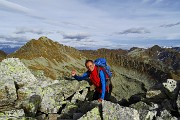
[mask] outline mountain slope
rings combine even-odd
[[[180,79],[180,53],[173,49],[169,48],[162,48],[156,45],[151,48],[147,49],[139,48],[133,48],[129,51],[119,50],[121,49],[116,50],[100,49],[96,51],[95,50],[91,50],[87,51],[85,50],[81,51],[87,56],[85,57],[89,57],[89,56],[93,58],[103,57],[107,59],[110,64],[109,65],[122,67],[128,70],[135,70],[140,72],[138,73],[143,73],[148,75],[159,81],[163,81],[167,79],[167,78]]]
[[[176,50],[172,48],[162,48],[156,45],[148,49],[135,49],[135,50],[128,53],[128,57],[129,56],[132,58],[150,65],[158,70],[162,70],[161,71],[166,73],[170,75],[169,76],[173,78],[173,79],[180,80],[180,53]]]
[[[4,51],[0,50],[0,61],[1,61],[6,58],[7,55]]]
[[[152,46],[154,47],[148,49],[138,48],[133,48],[129,51],[119,50],[121,49],[115,50],[104,49],[94,50],[82,50],[82,51],[86,56],[87,58],[91,58],[95,59],[101,57],[102,57],[106,58],[108,63],[111,67],[112,68],[113,76],[112,80],[114,87],[113,91],[113,95],[119,100],[123,98],[128,98],[133,95],[137,94],[144,93],[156,84],[161,83],[165,81],[170,78],[172,78],[176,80],[180,80],[179,65],[180,61],[179,54],[178,52],[172,49],[162,48],[158,46]]]
[[[45,76],[50,78],[52,79],[56,79],[65,75],[70,75],[72,69],[85,70],[83,69],[85,58],[86,57],[83,57],[79,51],[74,48],[62,45],[57,42],[55,42],[50,39],[46,37],[41,37],[37,40],[33,39],[28,42],[18,50],[15,52],[7,56],[10,57],[16,57],[21,59],[28,67],[34,71],[38,71],[39,70],[42,72],[44,72]]]

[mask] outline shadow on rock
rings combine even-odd
[[[24,105],[24,110],[27,117],[35,117],[38,110],[40,106],[40,104],[42,100],[40,96],[38,95],[32,95],[29,100],[29,101],[26,105],[25,107]]]

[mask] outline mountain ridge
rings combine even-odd
[[[23,61],[28,67],[29,68],[33,70],[40,70],[44,71],[45,75],[53,79],[57,79],[57,78],[59,75],[59,73],[63,73],[65,74],[64,70],[67,71],[64,69],[68,69],[69,73],[70,73],[70,69],[72,70],[73,68],[73,64],[69,66],[72,66],[70,67],[66,64],[69,63],[78,61],[76,62],[82,65],[81,60],[85,61],[83,56],[81,52],[80,52],[74,48],[57,43],[59,42],[54,42],[54,41],[44,36],[42,36],[37,40],[33,39],[28,42],[23,46],[19,49],[13,53],[9,54],[7,57],[9,58],[14,57],[22,59]],[[76,65],[74,65],[75,69],[76,67]]]

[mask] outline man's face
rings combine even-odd
[[[86,64],[86,68],[90,71],[92,72],[94,70],[95,64],[91,62],[89,62]]]

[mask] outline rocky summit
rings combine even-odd
[[[37,39],[39,40],[32,39],[17,51],[9,55],[3,54],[2,60],[0,64],[0,120],[12,119],[13,120],[20,120],[24,119],[31,120],[62,120],[66,119],[75,120],[79,119],[84,120],[94,119],[99,120],[109,120],[113,119],[118,120],[176,120],[180,119],[180,88],[179,79],[180,61],[178,48],[162,48],[157,45],[147,49],[134,47],[128,51],[120,49],[114,50],[107,49],[91,50],[85,50],[79,51],[74,48],[62,45],[44,36]],[[78,81],[71,77],[71,70],[75,69],[79,75],[86,71],[84,64],[86,59],[95,59],[100,57],[106,58],[113,74],[112,80],[113,88],[111,99],[110,101],[103,100],[102,103],[92,99],[93,92],[94,92],[90,83],[86,81]]]
[[[84,68],[82,67],[84,64],[85,58],[83,54],[74,48],[60,44],[44,36],[42,36],[37,40],[33,39],[28,42],[18,50],[13,53],[8,55],[9,58],[13,57],[21,59],[26,66],[37,73],[43,72],[44,75],[49,78],[54,80],[58,78],[59,77],[63,77],[63,75],[67,76],[70,75],[72,69],[77,69],[77,67],[79,72],[85,71],[84,70]]]

